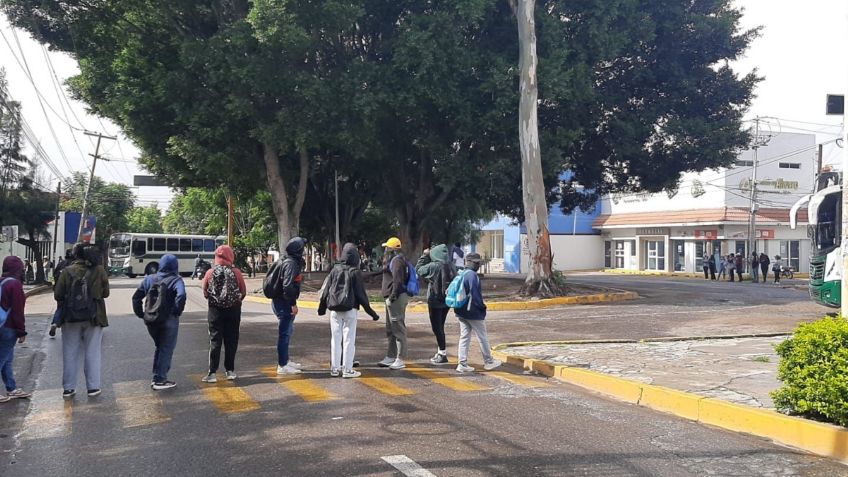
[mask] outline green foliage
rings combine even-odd
[[[128,232],[141,233],[160,233],[164,231],[161,223],[162,218],[160,211],[156,205],[151,205],[146,207],[134,207],[127,212],[126,222]]]
[[[134,206],[134,196],[129,186],[123,184],[107,182],[100,178],[95,176],[91,185],[91,190],[89,195],[88,214],[96,217],[97,222],[96,233],[96,241],[104,244],[112,233],[131,231],[127,221],[129,212]],[[65,183],[63,189],[66,199],[60,203],[61,210],[81,212],[83,208],[83,203],[89,176],[81,172],[75,172]]]
[[[778,370],[778,376],[784,386],[771,394],[777,409],[835,423],[842,426],[848,426],[848,321],[840,317],[826,317],[815,322],[799,325],[792,337],[775,347],[781,359]]]

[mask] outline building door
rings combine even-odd
[[[625,242],[620,240],[615,242],[615,268],[620,269],[625,268]]]
[[[783,264],[793,268],[796,272],[800,270],[800,241],[796,240],[788,240],[786,241],[780,241],[780,254]]]
[[[665,244],[664,240],[646,240],[646,270],[658,270],[660,271],[665,270]]]
[[[704,262],[703,258],[705,251],[705,242],[701,241],[695,241],[695,272],[699,272],[702,271]]]
[[[673,240],[672,243],[672,247],[674,251],[674,257],[673,255],[674,265],[674,271],[680,272],[685,271],[685,242],[682,240]]]

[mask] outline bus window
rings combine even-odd
[[[215,240],[217,246],[224,245],[226,242],[227,241],[223,238],[219,238]]]
[[[153,250],[158,251],[156,252],[166,251],[166,243],[165,238],[154,238],[153,241]]]
[[[192,239],[192,247],[191,251],[194,252],[203,252],[203,239]]]
[[[179,250],[179,240],[175,238],[167,238],[167,251],[172,252],[178,252]]]
[[[146,242],[142,240],[134,240],[132,243],[132,256],[140,257],[146,255]]]
[[[153,246],[153,238],[149,238],[151,237],[147,238],[147,249],[152,251],[154,249]]]
[[[207,252],[214,252],[215,250],[215,244],[214,240],[210,239],[204,239],[204,251]]]
[[[191,252],[192,250],[192,246],[191,239],[184,238],[180,238],[182,239],[179,239],[179,246],[180,252]]]

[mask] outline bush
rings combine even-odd
[[[771,393],[777,409],[783,412],[798,414],[848,427],[848,319],[827,317],[811,323],[799,325],[792,337],[777,346],[776,351],[781,358],[778,370],[778,378],[784,383],[783,387]]]

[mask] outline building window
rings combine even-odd
[[[604,243],[604,268],[612,268],[612,241],[606,240]]]
[[[783,264],[787,265],[792,268],[796,272],[800,270],[800,241],[796,240],[791,240],[787,241],[780,241],[780,254]]]
[[[491,237],[490,250],[492,259],[504,259],[504,254],[503,250],[504,248],[504,234],[503,230],[491,231],[490,239]]]
[[[799,163],[790,163],[783,162],[779,163],[779,168],[792,169],[800,169],[801,164]]]
[[[665,270],[665,242],[661,240],[659,241],[650,240],[646,242],[646,268],[649,270]]]
[[[751,160],[737,160],[734,164],[738,167],[752,167],[753,165],[753,161]]]
[[[674,255],[674,271],[685,271],[685,242],[681,240],[673,241]]]
[[[625,268],[625,241],[615,241],[615,268],[621,269]]]

